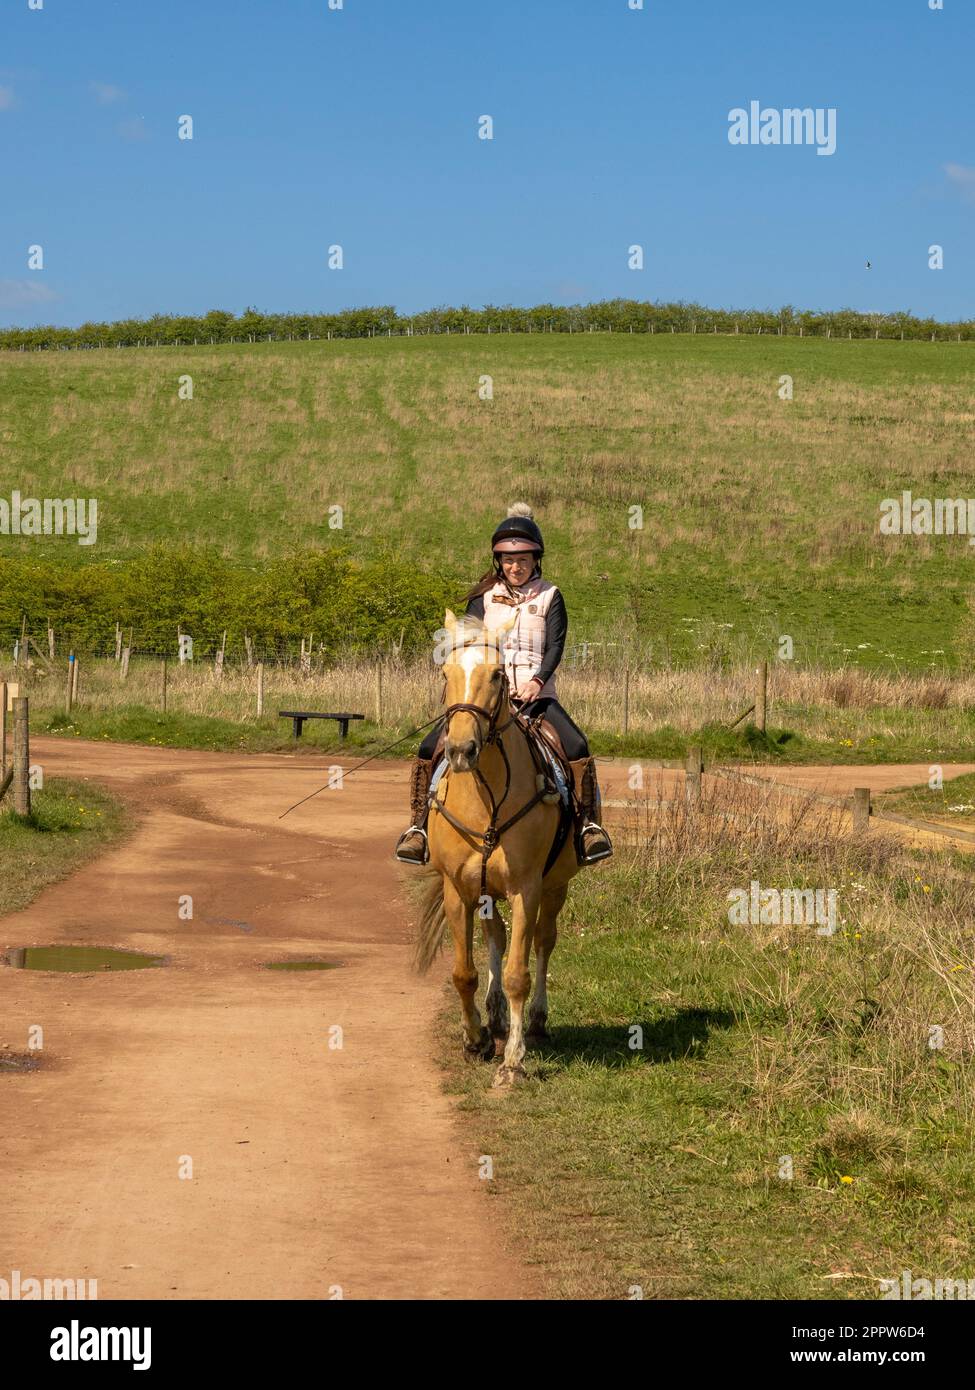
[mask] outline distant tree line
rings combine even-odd
[[[264,313],[248,306],[240,316],[218,309],[201,316],[155,315],[147,319],[131,319],[108,323],[86,323],[76,328],[49,326],[0,329],[0,348],[18,350],[72,349],[220,343],[439,334],[615,331],[641,333],[731,333],[853,338],[975,339],[975,319],[947,322],[917,317],[906,311],[882,314],[843,309],[832,311],[799,310],[790,305],[777,310],[715,309],[689,302],[665,303],[616,299],[582,305],[486,306],[480,309],[442,306],[414,314],[399,314],[393,306],[352,308],[333,313]]]

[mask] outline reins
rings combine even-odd
[[[413,737],[417,733],[427,729],[438,723],[443,716],[438,714],[435,718],[422,725],[415,728],[399,739],[385,746],[343,773],[343,778],[356,771],[384,753]],[[282,818],[298,807],[330,787],[332,784],[325,784],[287,809],[278,819]]]

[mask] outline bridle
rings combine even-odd
[[[451,717],[458,712],[471,713],[487,720],[487,732],[483,739],[482,748],[492,743],[497,746],[505,767],[505,786],[500,800],[496,801],[489,785],[476,764],[471,772],[484,789],[491,807],[489,826],[482,832],[466,826],[455,817],[435,795],[430,797],[428,805],[442,815],[460,833],[473,842],[476,849],[479,840],[482,858],[479,897],[485,897],[487,863],[491,854],[500,842],[501,836],[547,795],[544,777],[534,796],[517,812],[501,825],[497,825],[498,815],[509,794],[511,785],[511,768],[501,735],[514,723],[525,735],[537,773],[544,773],[532,740],[528,735],[528,721],[522,714],[511,707],[510,684],[506,671],[502,664],[499,697],[495,708],[491,710],[472,703],[458,702],[447,707],[443,716],[445,738]],[[504,725],[498,722],[505,708],[510,714]]]
[[[499,734],[503,733],[516,718],[515,714],[510,708],[510,682],[506,671],[501,664],[501,680],[498,701],[493,711],[472,703],[458,702],[447,707],[443,716],[445,736],[451,719],[457,712],[468,712],[487,720],[487,733],[482,744],[497,743]],[[502,712],[507,707],[511,715],[504,725],[497,724]]]

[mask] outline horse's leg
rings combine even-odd
[[[474,908],[464,901],[451,881],[444,878],[444,909],[450,925],[454,944],[455,957],[452,979],[459,996],[462,1010],[466,1053],[474,1055],[490,1055],[493,1051],[493,1041],[487,1030],[482,1027],[480,1015],[475,1003],[478,979],[473,952],[474,922]]]
[[[548,963],[557,941],[557,919],[567,895],[567,883],[543,892],[534,933],[536,964],[535,987],[529,1007],[526,1031],[526,1037],[530,1040],[545,1040],[549,1035],[546,1028],[548,1013],[547,988],[547,973]]]
[[[488,939],[489,955],[489,978],[486,1001],[489,1028],[496,1045],[507,1039],[509,1031],[509,1014],[507,998],[504,993],[502,979],[502,961],[506,944],[506,930],[504,921],[497,909],[497,902],[492,902],[493,911],[491,916],[484,919],[484,930]]]
[[[536,882],[524,893],[509,893],[512,921],[508,956],[503,977],[510,1010],[510,1027],[503,1061],[495,1078],[495,1085],[504,1085],[523,1075],[522,1060],[526,1050],[523,1027],[523,1015],[531,984],[530,958],[541,893],[541,882]]]

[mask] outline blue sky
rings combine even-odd
[[[567,303],[597,298],[690,299],[717,306],[907,309],[947,319],[975,315],[975,3],[945,0],[942,12],[919,0],[651,0],[631,11],[628,0],[344,0],[340,11],[319,0],[49,0],[33,11],[26,0],[3,0],[0,15],[0,324],[31,324],[225,309],[320,310],[386,302],[405,312],[445,303]],[[837,150],[826,158],[807,146],[732,146],[728,113],[754,100],[769,108],[836,108]],[[44,270],[27,269],[27,247],[44,246]],[[345,269],[327,269],[327,247],[343,246]],[[928,246],[944,246],[945,269],[928,269]],[[644,246],[644,270],[626,268],[631,244]],[[193,116],[194,140],[177,139],[178,117]],[[494,120],[494,140],[477,139],[479,116]]]

